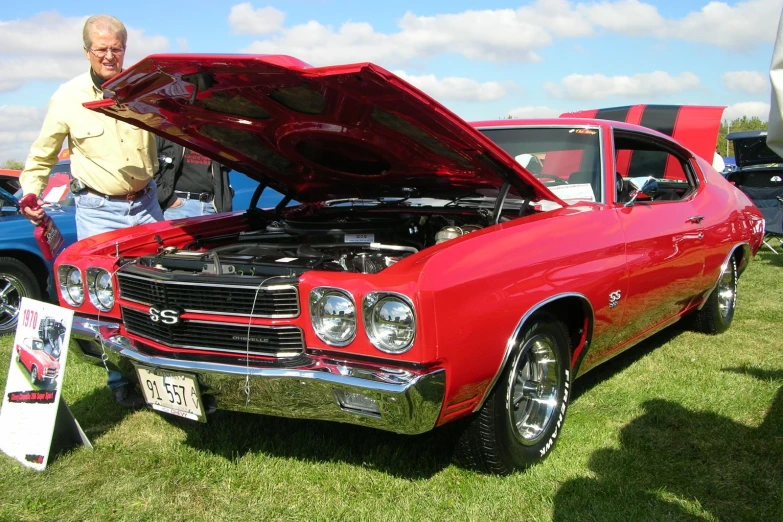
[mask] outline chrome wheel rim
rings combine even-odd
[[[7,274],[0,274],[0,330],[12,329],[16,324],[18,320],[19,308],[21,304],[21,298],[27,295],[25,288],[21,281],[13,275]]]
[[[730,264],[722,275],[718,285],[718,306],[720,315],[724,320],[728,318],[733,314],[736,298],[735,272]]]
[[[560,369],[554,342],[550,337],[541,335],[530,339],[517,358],[510,374],[511,383],[507,399],[512,431],[519,442],[527,446],[535,444],[542,438],[554,416],[560,395]]]

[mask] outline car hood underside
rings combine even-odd
[[[563,203],[493,142],[437,102],[388,71],[369,63],[315,68],[287,56],[156,55],[143,60],[102,86],[107,99],[84,106],[152,131],[217,160],[303,202],[340,198],[410,197],[453,197],[495,191],[508,182],[521,195]]]

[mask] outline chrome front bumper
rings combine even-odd
[[[370,368],[347,361],[319,356],[308,356],[308,363],[296,368],[274,369],[232,364],[178,360],[144,354],[120,335],[117,323],[75,316],[71,333],[75,354],[89,363],[108,367],[135,376],[135,365],[185,372],[196,376],[203,395],[214,397],[217,409],[249,412],[283,417],[344,422],[371,427],[403,434],[417,434],[432,430],[439,416],[445,393],[445,370],[439,369],[425,373],[417,373],[395,368]],[[349,394],[362,394],[377,405],[377,414],[345,406],[344,398]]]

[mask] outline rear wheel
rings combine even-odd
[[[455,457],[460,464],[483,472],[503,475],[526,468],[543,460],[553,447],[564,421],[570,390],[570,351],[569,340],[564,324],[546,315],[539,315],[531,324],[518,342],[507,367],[479,413],[470,419],[458,442]]]
[[[29,297],[35,299],[40,299],[41,291],[34,275],[27,266],[17,259],[8,257],[0,257],[0,335],[12,333],[16,328],[22,297]]]
[[[709,334],[717,334],[723,332],[731,325],[736,307],[737,285],[738,278],[735,259],[731,258],[722,272],[717,285],[708,298],[702,309],[697,311],[694,316],[694,325],[696,330]]]

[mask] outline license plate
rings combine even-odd
[[[205,421],[202,403],[197,381],[194,376],[187,374],[165,370],[142,367],[137,367],[138,377],[145,400],[149,406],[158,411],[198,421]]]

